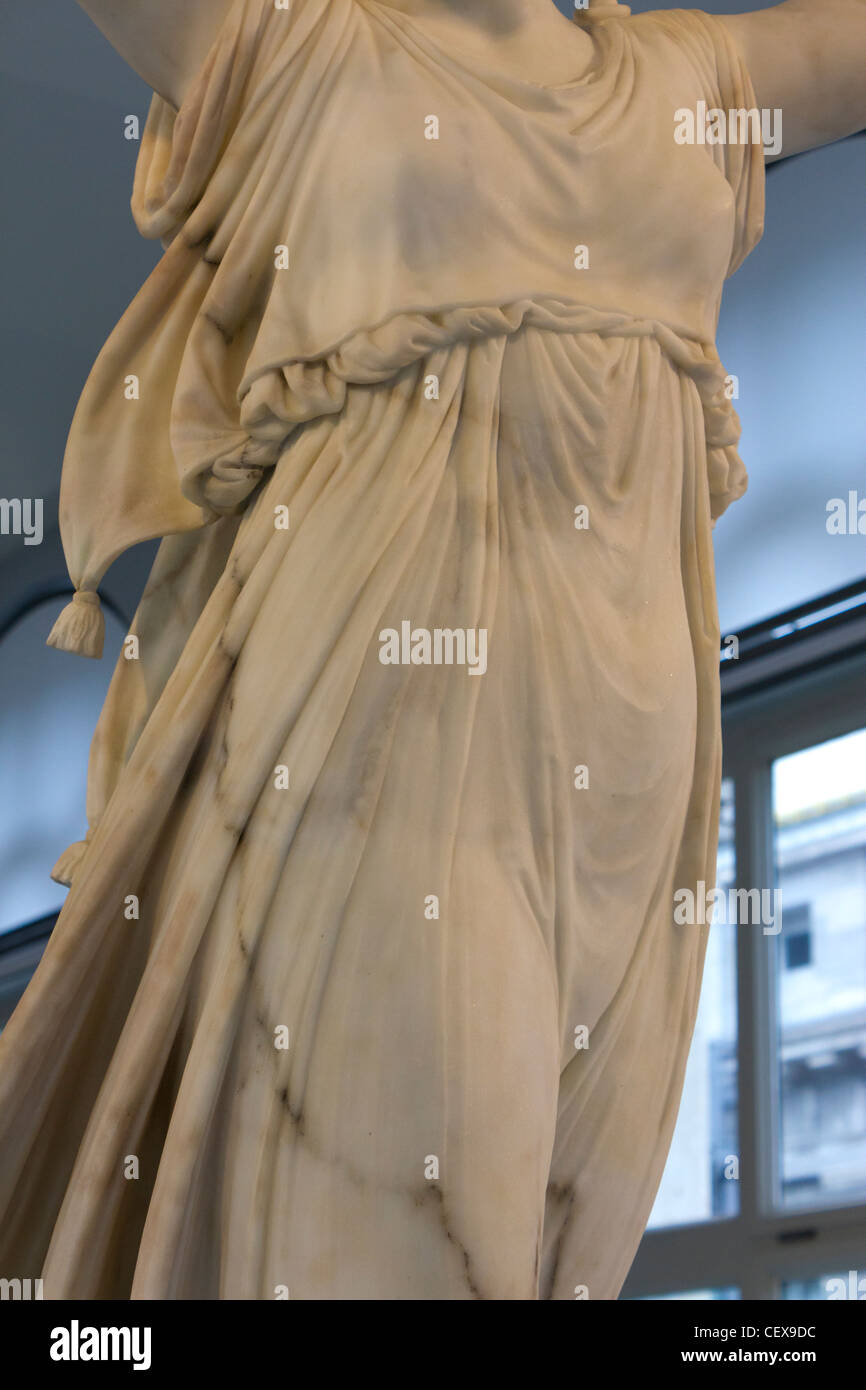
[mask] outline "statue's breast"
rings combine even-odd
[[[675,99],[645,71],[635,75],[627,103],[619,99],[614,120],[594,92],[547,92],[507,82],[500,89],[411,61],[408,54],[391,51],[388,60],[364,70],[364,51],[356,53],[333,88],[325,120],[307,135],[308,149],[300,185],[305,192],[293,230],[293,248],[304,267],[303,284],[315,282],[321,295],[347,293],[347,281],[365,278],[380,305],[391,291],[409,302],[499,302],[513,294],[544,293],[673,321],[699,335],[710,328],[730,255],[733,231],[733,195],[708,147],[675,142]]]

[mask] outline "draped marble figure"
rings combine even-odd
[[[100,580],[121,550],[149,538],[163,538],[132,627],[134,659],[119,658],[90,752],[86,838],[64,852],[53,873],[71,888],[41,963],[0,1043],[0,1275],[43,1275],[46,1298],[616,1299],[648,1217],[672,1135],[699,994],[707,928],[674,922],[674,892],[714,880],[720,771],[718,655],[711,526],[747,486],[728,383],[714,343],[722,285],[762,236],[765,151],[761,139],[682,139],[684,112],[768,112],[784,119],[783,154],[838,138],[864,125],[865,0],[796,1],[734,18],[593,4],[571,24],[546,0],[83,0],[84,7],[154,90],[131,193],[136,226],[165,252],[99,355],[70,426],[59,515],[75,595],[48,639],[62,650],[101,654]]]

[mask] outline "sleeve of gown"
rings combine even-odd
[[[201,528],[221,512],[241,504],[256,484],[260,463],[240,422],[237,389],[276,270],[271,249],[278,241],[291,178],[286,151],[306,125],[323,80],[351,37],[346,20],[352,0],[271,0],[235,0],[178,111],[158,95],[152,99],[135,171],[131,210],[142,235],[163,240],[165,253],[103,346],[84,386],[68,434],[61,479],[59,519],[67,565],[75,593],[48,636],[49,645],[95,657],[102,651],[103,624],[96,594],[107,569],[124,550],[149,539]],[[130,410],[125,390],[131,380],[140,388],[141,406]]]
[[[251,123],[246,119],[273,77],[296,59],[322,19],[326,7],[325,0],[286,0],[286,7],[277,7],[276,0],[234,0],[199,72],[191,84],[179,111],[156,93],[152,98],[136,165],[131,205],[136,225],[144,237],[161,238],[166,247],[201,198],[219,164],[221,179],[227,179],[224,156],[234,144],[236,169],[242,173],[245,155],[244,127]]]
[[[708,109],[720,109],[725,112],[758,110],[750,75],[741,51],[727,28],[717,17],[698,10],[656,11],[652,18],[664,26],[695,75],[699,99],[704,99]],[[707,145],[708,151],[720,167],[732,190],[735,201],[735,237],[727,275],[733,274],[762,237],[764,222],[764,182],[765,172],[763,143],[744,142]]]

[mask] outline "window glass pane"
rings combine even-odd
[[[738,1179],[736,965],[736,926],[722,910],[711,924],[704,970],[701,998],[675,1134],[662,1181],[650,1219],[649,1228],[702,1221],[736,1214],[739,1208]],[[734,829],[734,788],[731,779],[723,780],[716,887],[726,890],[735,883]]]
[[[781,900],[781,930],[774,943],[778,1035],[777,1039],[781,1125],[778,1181],[781,1204],[788,1207],[856,1198],[866,1194],[866,729],[778,759],[773,766],[774,829],[777,882]]]
[[[866,1276],[860,1269],[797,1280],[787,1280],[783,1282],[781,1297],[785,1300],[818,1300],[839,1301],[844,1300],[861,1301],[866,1300]]]

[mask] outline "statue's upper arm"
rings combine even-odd
[[[791,154],[838,139],[866,127],[866,0],[786,0],[782,4],[745,14],[719,17],[737,41],[751,76],[759,108],[782,109],[783,146],[780,154]]]
[[[77,0],[82,7],[128,64],[156,91],[176,107],[180,105],[191,81],[201,65],[233,0]]]

